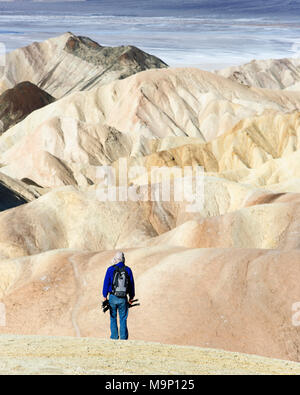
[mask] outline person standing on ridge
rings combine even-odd
[[[125,257],[123,252],[117,252],[112,261],[112,265],[107,270],[103,285],[103,292],[104,302],[108,301],[108,293],[109,295],[110,324],[111,334],[110,338],[115,340],[119,339],[119,333],[117,321],[117,312],[119,312],[120,324],[120,340],[128,340],[128,333],[127,322],[129,305],[131,305],[135,295],[135,289],[132,271],[128,266],[125,266]],[[129,300],[128,302],[127,295],[129,295]]]

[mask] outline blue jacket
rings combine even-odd
[[[112,292],[112,287],[114,270],[115,270],[114,266],[110,266],[107,270],[103,285],[103,297],[106,298],[108,294]],[[126,270],[129,276],[129,291],[128,291],[130,299],[133,299],[135,295],[135,291],[134,280],[132,272],[130,268],[126,266]],[[124,262],[120,262],[115,266],[121,267],[125,266]]]

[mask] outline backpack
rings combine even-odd
[[[129,276],[125,266],[121,267],[114,265],[115,270],[113,276],[112,290],[112,294],[118,297],[124,298],[127,296],[129,283]]]

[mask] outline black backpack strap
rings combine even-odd
[[[114,294],[116,282],[117,276],[117,272],[121,272],[119,271],[119,267],[116,265],[112,266],[114,267],[113,277],[112,286],[112,294]]]
[[[129,274],[127,270],[127,266],[124,265],[123,269],[124,269],[126,281],[126,285],[127,291],[128,293],[130,281]]]

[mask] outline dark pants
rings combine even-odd
[[[111,339],[115,339],[115,340],[119,339],[119,334],[117,320],[117,312],[119,312],[120,324],[120,340],[127,340],[128,338],[127,317],[128,319],[128,303],[127,298],[120,298],[114,295],[110,294],[109,298],[110,310],[110,319]]]

